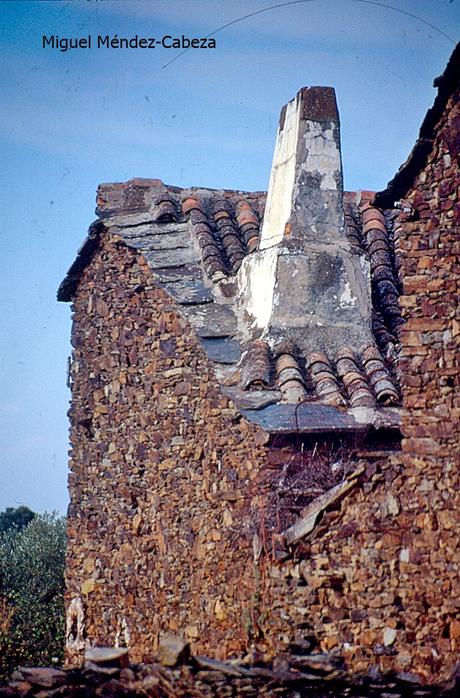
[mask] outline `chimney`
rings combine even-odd
[[[329,87],[302,88],[281,111],[264,218],[259,251],[246,257],[239,273],[240,305],[252,337],[264,337],[272,346],[286,338],[294,340],[301,350],[307,352],[323,350],[331,356],[344,345],[358,351],[373,344],[370,326],[371,306],[369,272],[366,260],[351,248],[345,234],[342,173],[340,147],[340,125],[334,90]]]
[[[343,191],[340,146],[340,125],[334,89],[329,87],[311,87],[301,89],[293,100],[283,107],[280,117],[270,179],[260,247],[265,249],[279,243],[296,239],[299,243],[313,241],[333,241],[343,236],[342,195]]]

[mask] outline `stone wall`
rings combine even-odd
[[[344,467],[363,470],[354,489],[321,518],[311,534],[285,557],[276,547],[277,535],[288,521],[273,511],[273,498],[288,457],[305,457],[311,470],[322,467],[330,445],[330,466],[337,458],[328,440],[319,443],[296,437],[279,445],[242,419],[220,393],[197,339],[164,292],[154,285],[145,261],[115,237],[103,236],[101,246],[82,275],[74,302],[72,382],[73,390],[67,594],[70,638],[67,659],[75,661],[88,635],[92,644],[129,644],[134,661],[151,659],[163,631],[182,632],[192,643],[193,650],[221,658],[251,653],[266,660],[283,652],[299,654],[319,649],[343,656],[350,670],[415,672],[429,682],[448,676],[460,651],[460,580],[457,548],[460,531],[458,348],[460,334],[459,301],[459,104],[455,94],[437,128],[431,155],[415,182],[397,222],[398,254],[403,290],[401,302],[407,322],[401,332],[400,370],[404,405],[402,453],[394,450],[393,435],[383,434],[380,444],[346,444],[340,455]],[[322,482],[320,474],[309,483],[313,488]]]
[[[402,456],[368,458],[361,488],[348,496],[336,511],[326,514],[321,524],[299,548],[293,562],[278,564],[265,560],[262,595],[267,607],[263,633],[274,644],[296,642],[316,636],[322,649],[339,651],[355,671],[363,671],[376,664],[380,670],[414,671],[430,682],[448,674],[458,659],[460,648],[460,585],[458,545],[460,534],[460,507],[459,442],[460,401],[459,392],[460,289],[459,190],[460,111],[458,90],[450,100],[437,128],[428,161],[411,188],[397,222],[398,253],[403,291],[401,302],[407,322],[401,332],[399,370],[402,382],[404,406]]]
[[[237,415],[236,411],[220,393],[194,333],[173,306],[168,296],[154,284],[146,262],[117,238],[103,235],[101,244],[81,276],[73,307],[71,442],[67,577],[68,631],[68,662],[78,662],[87,636],[93,644],[131,645],[134,662],[153,656],[161,631],[182,631],[196,650],[220,657],[242,654],[251,641],[254,618],[255,577],[251,547],[253,513],[250,508],[260,506],[252,485],[257,471],[254,464],[264,461],[266,436]]]
[[[342,607],[347,593],[362,590],[366,584],[351,567],[358,564],[363,537],[354,522],[355,516],[369,528],[374,520],[367,496],[379,482],[381,489],[372,506],[393,517],[395,505],[382,484],[392,479],[377,450],[377,465],[369,457],[356,463],[354,439],[332,442],[298,436],[271,439],[239,416],[220,391],[191,327],[183,320],[170,298],[154,282],[145,260],[116,237],[102,233],[100,246],[82,275],[74,301],[72,381],[69,535],[67,574],[68,664],[79,663],[87,639],[94,645],[130,645],[133,661],[149,660],[154,654],[162,632],[182,632],[195,650],[218,658],[248,655],[270,660],[296,640],[314,650],[317,638],[321,647],[343,654],[345,640],[369,627],[364,614],[344,614]],[[338,459],[353,470],[358,463],[368,465],[355,506],[344,500],[344,521],[332,526],[338,514],[329,512],[315,533],[318,542],[307,541],[298,548],[304,562],[274,562],[277,552],[276,536],[293,520],[292,510],[278,506],[280,476],[290,488],[296,484],[300,466],[309,469],[308,488],[330,488],[342,474],[331,476],[330,465]],[[374,569],[383,594],[391,564]],[[330,584],[334,602],[318,587]],[[333,559],[329,570],[324,557],[329,545]],[[294,479],[284,466],[295,459]],[[370,602],[358,594],[355,607]],[[312,571],[307,572],[310,553],[315,555]],[[372,597],[378,589],[371,573]]]
[[[446,666],[460,653],[460,561],[458,551],[460,532],[460,364],[460,200],[460,99],[458,88],[453,94],[434,133],[434,142],[425,167],[419,174],[405,198],[413,208],[413,214],[401,214],[399,221],[399,248],[404,294],[401,301],[407,322],[401,334],[400,372],[402,377],[405,409],[403,419],[403,463],[405,474],[404,505],[414,518],[411,535],[406,542],[404,587],[415,590],[409,604],[412,618],[411,629],[417,636],[422,656]]]

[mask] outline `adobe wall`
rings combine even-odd
[[[87,636],[94,645],[130,645],[132,662],[152,658],[161,631],[183,632],[195,651],[221,657],[242,654],[252,637],[256,583],[251,547],[253,515],[250,508],[260,506],[252,486],[259,463],[265,459],[265,435],[243,420],[220,393],[196,337],[160,288],[153,286],[151,274],[143,258],[114,237],[102,236],[101,246],[82,275],[73,305],[71,443],[69,490],[67,581],[68,631],[71,635],[67,650],[68,663],[78,662]]]
[[[460,399],[459,395],[460,287],[459,191],[460,108],[458,91],[450,101],[437,129],[431,155],[406,198],[415,209],[415,215],[400,214],[397,225],[398,249],[403,290],[401,301],[407,323],[402,329],[399,368],[403,393],[402,456],[369,459],[361,487],[350,494],[335,512],[327,513],[318,528],[303,542],[294,561],[282,564],[265,561],[261,597],[265,600],[264,633],[272,646],[315,636],[324,650],[335,650],[344,656],[353,671],[365,671],[375,664],[382,670],[414,671],[429,681],[447,676],[458,659],[460,648],[460,560],[458,552],[460,533],[460,472],[459,443]]]

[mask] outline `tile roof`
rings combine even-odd
[[[99,220],[91,226],[88,237],[58,292],[59,300],[70,301],[78,285],[79,274],[97,247],[99,236],[108,232],[120,236],[127,245],[140,251],[147,260],[154,278],[176,301],[184,315],[195,329],[214,367],[222,388],[246,416],[270,431],[308,430],[316,431],[354,430],[376,426],[397,427],[399,397],[393,362],[398,326],[402,322],[398,305],[399,286],[395,267],[392,213],[371,206],[372,192],[344,193],[344,209],[347,240],[370,270],[373,311],[372,327],[376,345],[367,347],[358,354],[345,346],[332,353],[304,351],[287,335],[273,346],[262,338],[249,339],[242,330],[245,320],[244,309],[238,306],[237,274],[244,258],[258,249],[266,196],[263,192],[248,193],[237,191],[202,189],[182,189],[165,185],[159,180],[135,179],[123,184],[100,185],[96,204]]]

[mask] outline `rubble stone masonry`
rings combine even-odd
[[[199,649],[219,658],[242,653],[250,640],[254,611],[255,570],[248,554],[252,505],[257,507],[257,494],[251,496],[256,463],[264,461],[264,434],[240,418],[227,399],[221,395],[196,336],[161,289],[154,285],[146,261],[115,237],[105,236],[81,278],[74,302],[72,377],[70,488],[67,573],[68,639],[67,662],[78,662],[87,636],[93,645],[130,645],[132,662],[153,657],[161,631],[181,632]]]
[[[69,663],[77,661],[87,636],[93,644],[130,645],[132,661],[151,660],[163,631],[179,632],[192,642],[192,651],[222,659],[257,652],[266,660],[287,650],[295,654],[317,649],[342,655],[351,671],[390,670],[416,673],[430,682],[449,675],[460,652],[460,578],[458,544],[460,534],[459,393],[460,286],[459,193],[460,108],[458,91],[452,96],[435,131],[429,159],[405,197],[407,204],[397,219],[396,234],[403,293],[401,301],[406,322],[400,333],[399,371],[403,389],[402,452],[383,448],[362,454],[354,464],[363,470],[356,487],[320,519],[315,528],[284,561],[271,554],[262,535],[266,499],[259,483],[277,479],[283,466],[264,434],[244,420],[222,394],[196,337],[167,295],[155,285],[145,260],[116,237],[102,234],[98,250],[82,274],[74,300],[72,383],[69,533],[67,584]]]
[[[401,215],[399,225],[399,246],[404,294],[401,301],[407,322],[401,334],[400,372],[403,384],[404,407],[403,424],[404,510],[413,514],[412,536],[407,539],[407,558],[401,584],[420,652],[420,662],[425,657],[447,667],[460,657],[460,393],[460,200],[460,96],[458,88],[450,98],[434,134],[434,142],[425,167],[420,173],[406,197],[414,209],[413,217]]]

